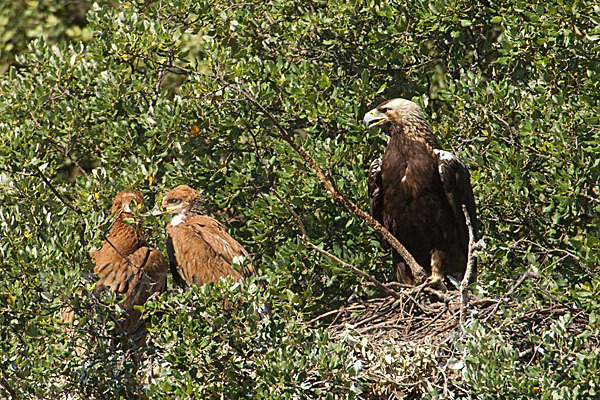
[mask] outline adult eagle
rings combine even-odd
[[[222,277],[231,275],[237,280],[242,277],[242,273],[232,267],[232,263],[244,264],[244,259],[248,257],[247,251],[234,239],[227,233],[223,224],[204,214],[202,207],[203,199],[195,190],[186,185],[181,185],[170,191],[164,198],[162,202],[162,213],[175,214],[166,229],[167,233],[166,245],[172,274],[176,283],[183,288],[192,284],[201,285],[211,282],[216,282]],[[252,264],[245,264],[243,271],[244,275],[256,274],[256,270]]]
[[[100,250],[89,252],[95,263],[94,272],[98,274],[99,279],[96,284],[96,289],[101,290],[109,286],[114,292],[123,294],[126,298],[124,305],[127,314],[121,323],[121,329],[130,334],[145,335],[137,330],[143,327],[139,322],[140,313],[132,306],[143,305],[150,296],[155,293],[163,293],[166,289],[166,278],[167,270],[165,257],[160,251],[149,248],[143,236],[141,223],[128,223],[127,219],[134,218],[131,208],[131,203],[142,205],[144,200],[141,194],[134,190],[124,190],[117,194],[113,201],[112,210],[115,219],[111,229]]]
[[[368,129],[377,126],[389,134],[390,138],[383,157],[374,161],[369,169],[368,186],[371,215],[391,232],[406,248],[420,265],[433,275],[430,280],[440,282],[446,273],[461,281],[466,269],[469,240],[468,229],[462,207],[466,206],[471,221],[474,226],[476,219],[476,209],[468,171],[464,163],[450,152],[442,150],[420,107],[413,102],[403,99],[394,99],[383,102],[365,115],[364,122]],[[406,284],[414,284],[414,277],[401,256],[394,250],[393,261],[399,281]],[[475,280],[475,271],[470,279]]]

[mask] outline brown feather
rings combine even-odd
[[[442,150],[422,111],[415,103],[402,99],[393,99],[385,102],[365,115],[365,122],[371,126],[378,126],[389,133],[390,139],[382,159],[379,175],[370,170],[369,183],[369,195],[373,217],[383,222],[384,226],[405,246],[419,264],[431,273],[432,264],[438,273],[448,273],[461,280],[466,268],[468,235],[461,205],[466,205],[473,223],[476,217],[475,204],[466,166],[455,156]],[[397,253],[393,251],[393,261],[400,279],[403,283],[414,284],[411,272],[404,261]]]
[[[150,249],[143,238],[141,224],[133,225],[125,222],[125,218],[133,218],[132,213],[122,212],[125,203],[132,201],[143,205],[143,198],[138,192],[131,190],[121,191],[115,198],[112,210],[116,217],[118,216],[100,250],[89,253],[95,264],[94,272],[99,276],[96,287],[100,290],[106,287],[125,296],[124,308],[127,314],[121,321],[121,328],[126,332],[131,334],[140,330],[140,313],[134,310],[133,305],[143,305],[152,294],[165,292],[166,288],[166,278],[167,268],[164,256],[160,251]]]
[[[168,193],[163,200],[163,207],[179,207],[180,214],[174,218],[182,218],[181,222],[174,224],[170,222],[167,226],[167,249],[173,274],[176,282],[181,286],[188,286],[192,284],[201,285],[211,282],[217,282],[221,277],[232,276],[238,281],[243,274],[231,266],[236,257],[248,258],[248,252],[234,239],[226,231],[225,226],[213,218],[202,214],[201,208],[202,200],[198,193],[186,185],[182,185]],[[246,264],[243,275],[255,274],[256,270],[252,264]]]

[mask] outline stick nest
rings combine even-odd
[[[588,327],[589,317],[585,312],[575,309],[572,304],[557,302],[550,306],[535,306],[523,307],[506,296],[499,299],[481,298],[469,294],[461,323],[461,301],[458,292],[440,292],[427,287],[416,288],[403,288],[396,292],[400,295],[352,302],[340,309],[328,312],[312,320],[310,324],[320,324],[328,330],[333,340],[339,341],[348,346],[355,370],[369,384],[363,397],[370,399],[420,399],[425,394],[437,393],[444,398],[457,397],[468,394],[467,390],[461,387],[461,377],[467,355],[464,344],[468,339],[475,323],[499,334],[523,353],[526,361],[531,359],[532,347],[528,339],[533,335],[540,335],[542,331],[561,316],[568,314],[572,316],[567,330],[580,333]],[[590,345],[598,346],[598,337]]]

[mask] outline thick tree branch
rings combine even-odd
[[[426,277],[425,269],[418,264],[414,258],[402,244],[384,227],[377,221],[357,206],[338,191],[327,178],[321,169],[314,160],[293,138],[286,129],[282,127],[277,118],[258,102],[254,96],[245,88],[227,81],[221,77],[222,82],[241,94],[256,107],[274,124],[282,138],[290,144],[301,156],[309,167],[315,171],[320,182],[334,198],[360,218],[368,225],[381,234],[385,239],[401,256],[408,264],[417,283],[424,281]]]

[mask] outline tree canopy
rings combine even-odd
[[[131,398],[144,395],[148,398],[373,398],[392,387],[396,396],[507,398],[596,398],[600,376],[598,323],[600,242],[600,120],[600,6],[575,0],[526,1],[294,1],[245,2],[184,0],[100,1],[91,6],[77,2],[41,0],[0,4],[0,256],[0,396],[16,398]],[[334,198],[308,163],[280,133],[283,128],[320,167],[334,188],[367,212],[367,169],[388,141],[381,132],[362,128],[362,115],[381,101],[395,96],[413,100],[423,109],[443,147],[456,153],[469,166],[485,248],[478,253],[478,282],[470,287],[476,295],[515,301],[516,307],[499,306],[494,325],[472,318],[461,330],[447,365],[434,365],[431,354],[402,344],[389,344],[382,368],[406,371],[401,381],[373,383],[375,359],[367,366],[356,360],[356,343],[333,336],[326,326],[308,322],[355,299],[368,300],[386,295],[301,240],[301,223],[310,242],[381,281],[394,281],[389,246],[363,220]],[[93,296],[93,266],[88,251],[99,248],[111,223],[110,204],[118,190],[140,189],[150,207],[179,183],[201,191],[208,213],[226,224],[230,233],[248,250],[268,289],[262,290],[255,277],[240,285],[230,280],[184,291],[173,288],[141,308],[146,318],[152,346],[114,345],[115,315],[121,299],[109,293]],[[427,385],[417,367],[413,371],[400,361],[449,371],[446,387]],[[164,220],[145,219],[148,241],[164,251]],[[529,332],[523,328],[534,311],[558,307],[563,310]],[[260,302],[271,302],[274,316],[263,322],[254,312]],[[68,307],[75,309],[73,324],[63,324],[59,315]],[[225,298],[240,306],[223,310]],[[536,277],[514,285],[527,272]],[[585,314],[585,325],[574,323]]]

